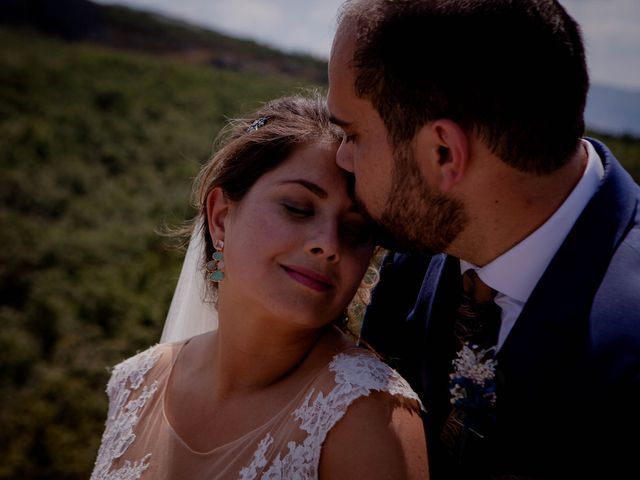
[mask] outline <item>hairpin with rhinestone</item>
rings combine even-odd
[[[257,119],[251,123],[249,127],[245,130],[247,134],[248,133],[252,132],[257,130],[263,126],[268,122],[269,118],[268,116],[262,116]]]

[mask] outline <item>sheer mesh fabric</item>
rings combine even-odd
[[[292,398],[286,407],[262,425],[234,440],[207,452],[195,452],[175,432],[168,421],[164,411],[164,392],[177,355],[186,342],[158,345],[119,364],[114,370],[107,388],[110,401],[109,415],[92,478],[113,480],[147,478],[154,479],[198,478],[241,479],[308,479],[317,478],[321,447],[329,431],[345,414],[350,404],[374,391],[388,393],[388,401],[392,403],[394,394],[418,402],[418,397],[398,374],[367,350],[352,348],[338,354]]]

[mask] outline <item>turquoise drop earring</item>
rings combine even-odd
[[[207,276],[210,281],[215,282],[221,282],[224,278],[224,270],[223,272],[224,264],[223,260],[224,256],[223,254],[224,242],[221,240],[216,240],[214,243],[214,247],[216,251],[212,254],[212,260],[206,263],[206,267],[208,274]]]

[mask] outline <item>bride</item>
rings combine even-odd
[[[110,402],[107,422],[92,479],[187,479],[235,478],[246,479],[369,478],[427,478],[426,449],[418,397],[397,373],[380,361],[374,353],[358,347],[340,325],[368,267],[374,247],[372,235],[353,198],[351,178],[336,166],[335,155],[340,138],[329,122],[322,98],[295,97],[274,100],[245,121],[233,124],[225,144],[203,168],[195,184],[200,215],[194,223],[190,247],[165,330],[163,342],[117,365],[107,386]],[[202,299],[197,285],[206,277],[206,299]]]

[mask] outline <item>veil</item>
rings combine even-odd
[[[205,250],[204,235],[204,219],[200,218],[194,226],[179,278],[166,319],[160,342],[163,343],[180,341],[218,328],[218,314],[214,303],[206,301],[206,291],[207,287],[203,270]]]

